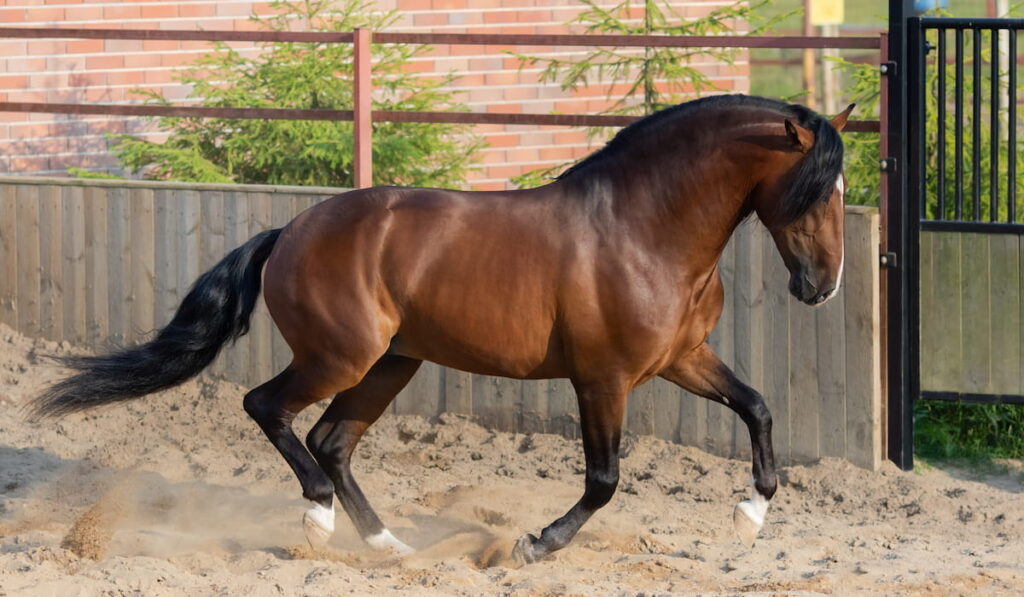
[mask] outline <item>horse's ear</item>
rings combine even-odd
[[[830,122],[836,130],[841,132],[846,126],[848,119],[856,104],[850,104],[843,112],[832,118]]]
[[[796,124],[787,118],[784,124],[787,135],[792,145],[800,151],[806,153],[814,146],[814,134],[808,129]]]

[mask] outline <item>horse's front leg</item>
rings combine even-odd
[[[586,461],[585,489],[582,498],[564,515],[545,528],[539,538],[531,534],[524,535],[517,541],[512,556],[521,563],[532,563],[568,545],[586,521],[599,509],[609,502],[617,487],[619,472],[618,451],[628,388],[611,385],[596,386],[576,385],[581,422],[582,438]]]
[[[735,411],[746,424],[751,438],[753,483],[751,498],[735,506],[733,518],[739,538],[745,545],[752,546],[764,522],[769,502],[778,487],[771,438],[772,419],[764,400],[760,394],[737,379],[733,372],[719,360],[707,344],[703,344],[677,361],[659,375],[693,393],[723,404]]]

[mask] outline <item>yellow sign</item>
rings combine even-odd
[[[844,0],[807,0],[809,7],[810,20],[811,24],[816,26],[825,25],[837,25],[842,23],[844,19]]]

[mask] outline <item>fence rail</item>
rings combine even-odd
[[[166,323],[196,277],[258,231],[288,223],[296,214],[338,193],[338,189],[7,177],[0,184],[0,321],[26,334],[101,349],[113,344],[138,342]],[[788,274],[767,231],[757,222],[742,226],[724,252],[720,265],[726,292],[725,311],[710,341],[724,361],[765,396],[773,413],[776,452],[782,462],[803,462],[826,456],[845,458],[863,467],[876,468],[881,461],[881,414],[879,310],[877,250],[879,235],[877,212],[864,208],[847,208],[845,280],[837,297],[816,310],[792,301],[786,289]],[[578,432],[578,414],[572,385],[566,380],[524,381],[475,375],[426,364],[394,403],[394,412],[432,416],[445,411],[469,414],[488,426],[518,432],[552,432],[574,437]],[[659,378],[634,390],[625,424],[629,431],[698,446],[725,456],[748,457],[749,439],[745,428],[727,408],[686,393]],[[292,355],[259,300],[249,334],[225,350],[210,369],[210,374],[249,386],[263,382],[287,365]]]
[[[370,43],[392,43],[515,46],[696,47],[839,49],[882,49],[881,37],[715,36],[663,36],[639,35],[400,33],[357,31],[350,32],[212,31],[126,29],[35,28],[0,27],[0,38],[66,38],[187,41],[352,43],[354,51],[356,100],[352,110],[312,110],[181,106],[0,102],[0,111],[129,116],[170,116],[192,118],[242,118],[354,121],[354,163],[357,188],[372,185],[372,154],[371,121],[558,126],[625,126],[638,119],[630,116],[437,112],[371,111],[368,92],[371,88]],[[845,129],[850,132],[880,132],[880,122],[867,120],[851,120]]]

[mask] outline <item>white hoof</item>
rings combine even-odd
[[[763,524],[763,517],[758,517],[753,504],[749,501],[745,500],[735,506],[733,514],[733,520],[736,532],[740,541],[745,547],[749,548],[753,546]]]
[[[516,542],[511,554],[512,560],[520,567],[536,562],[537,558],[534,549],[534,544],[537,539],[531,534],[523,534]]]
[[[303,517],[303,526],[306,537],[311,547],[316,548],[324,547],[334,531],[335,514],[334,516],[333,502],[330,508],[325,507],[315,502],[313,507],[306,511]]]
[[[733,516],[734,525],[739,539],[745,547],[752,547],[764,523],[769,504],[768,500],[757,491],[752,482],[751,499],[742,501],[735,506]]]
[[[374,549],[381,551],[389,551],[400,556],[406,556],[415,553],[415,549],[406,544],[394,537],[388,529],[384,529],[382,532],[365,538],[366,543]]]

